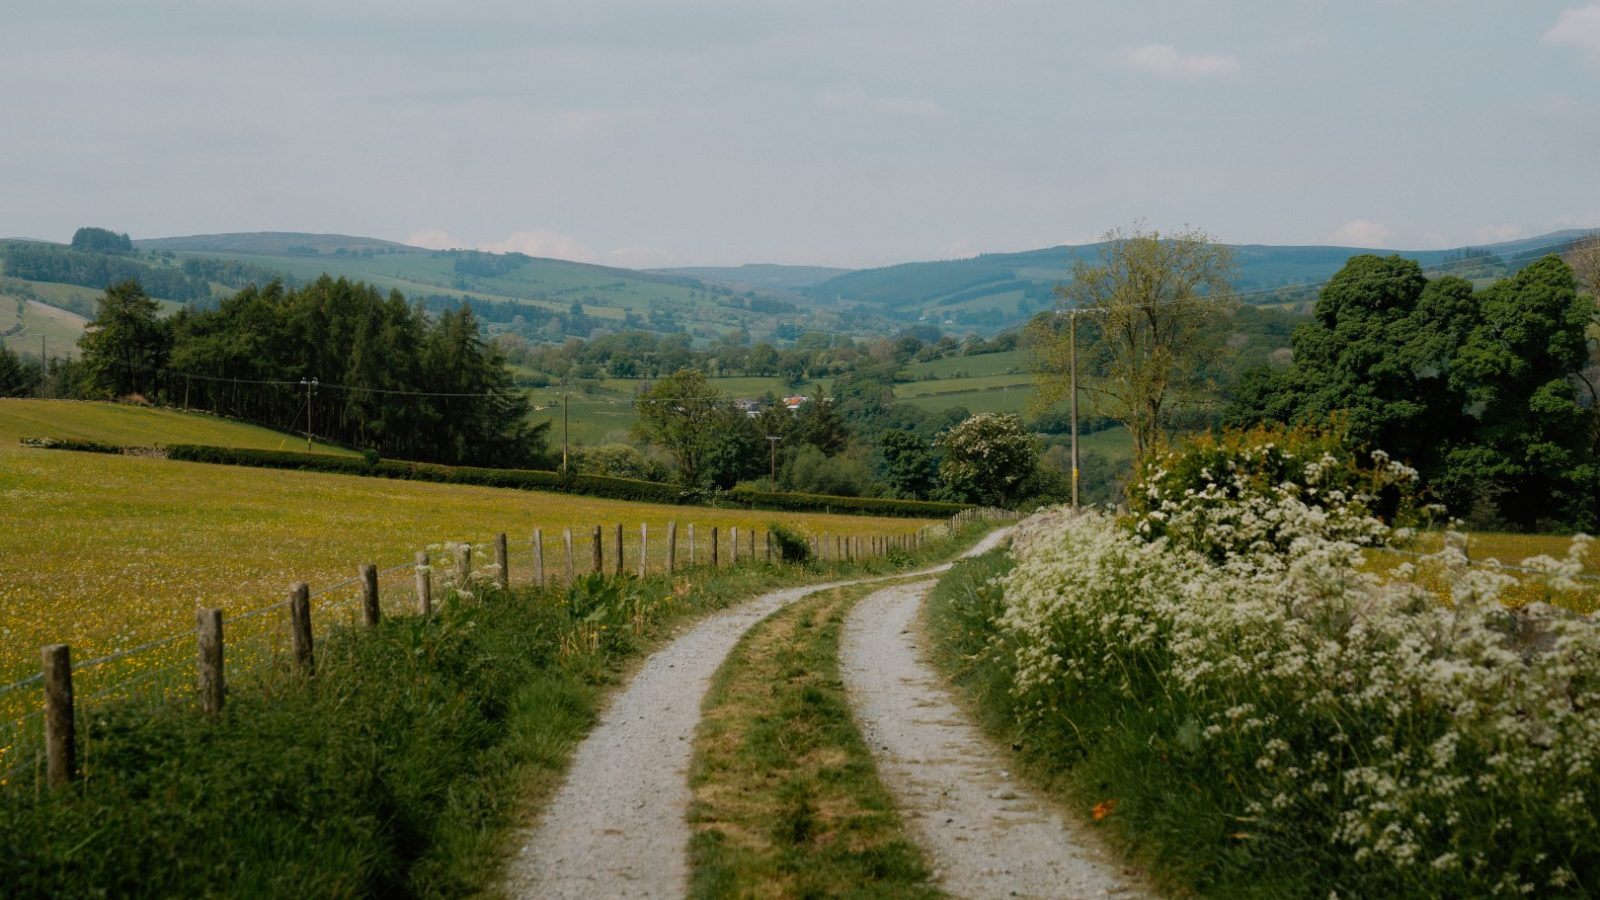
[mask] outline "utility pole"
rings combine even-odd
[[[781,440],[781,436],[777,435],[766,435],[766,439],[769,441],[770,449],[770,490],[776,490],[776,476],[775,453],[777,443]]]
[[[1071,442],[1071,489],[1072,505],[1074,509],[1079,508],[1079,483],[1078,400],[1076,341],[1077,330],[1076,323],[1078,310],[1074,307],[1069,316],[1069,347]]]
[[[312,399],[318,381],[315,377],[309,380],[302,378],[300,383],[306,388],[307,414],[306,436],[308,452],[312,450],[313,427],[312,422]]]
[[[568,477],[568,449],[570,393],[564,393],[562,397],[563,417],[563,441],[562,464],[562,477]]]

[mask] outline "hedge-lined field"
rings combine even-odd
[[[305,439],[254,425],[199,413],[105,402],[19,399],[0,399],[0,445],[15,446],[24,437],[46,437],[124,445],[163,445],[185,443],[265,450],[305,450]],[[354,456],[354,451],[317,442],[313,446],[318,453]]]
[[[135,457],[29,449],[0,443],[0,502],[8,511],[0,523],[0,684],[37,671],[40,645],[64,641],[79,660],[193,628],[196,605],[221,606],[231,615],[277,600],[292,581],[305,580],[317,587],[351,578],[361,562],[389,566],[409,561],[417,549],[451,539],[487,543],[497,531],[525,541],[536,526],[545,529],[547,567],[554,567],[561,528],[570,526],[579,540],[579,570],[584,572],[591,526],[623,524],[633,560],[641,521],[651,527],[653,556],[660,557],[667,521],[699,524],[701,560],[705,560],[708,526],[764,529],[775,520],[812,534],[882,534],[912,532],[924,522],[908,519],[668,506],[482,487],[220,466]]]

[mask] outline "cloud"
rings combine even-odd
[[[404,239],[405,244],[422,248],[438,250],[464,248],[469,246],[468,242],[454,236],[443,230],[435,229],[414,232]]]
[[[1329,235],[1328,240],[1335,245],[1362,247],[1385,247],[1393,235],[1392,229],[1388,226],[1378,222],[1362,219],[1355,219],[1343,223]]]
[[[1230,74],[1238,71],[1241,67],[1236,57],[1229,55],[1198,55],[1181,53],[1171,46],[1151,44],[1132,50],[1127,57],[1127,62],[1135,68],[1162,76],[1185,78],[1196,78]]]
[[[1573,46],[1586,53],[1591,63],[1600,67],[1600,3],[1591,3],[1584,6],[1565,10],[1560,14],[1555,25],[1543,34],[1544,43],[1560,46]]]
[[[597,256],[575,238],[547,229],[537,229],[530,231],[517,231],[500,241],[480,244],[477,249],[495,253],[522,253],[530,256],[554,258],[580,262],[596,262]]]

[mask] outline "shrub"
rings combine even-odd
[[[805,563],[811,561],[812,555],[809,541],[801,534],[780,523],[774,522],[769,524],[768,531],[779,552],[782,562]]]
[[[1137,533],[1148,540],[1164,539],[1220,562],[1237,553],[1286,552],[1296,540],[1312,538],[1344,540],[1367,546],[1386,542],[1390,525],[1414,522],[1421,511],[1417,501],[1417,472],[1376,450],[1365,460],[1334,431],[1299,427],[1267,426],[1196,436],[1172,450],[1151,455],[1138,469],[1127,491]]]
[[[1326,536],[1317,506],[1285,504],[1276,513],[1314,521],[1279,523],[1296,538],[1281,548],[1269,539],[1240,543],[1220,561],[1193,541],[1134,535],[1109,517],[1054,510],[1018,527],[995,645],[1011,656],[1014,694],[1033,744],[1052,747],[1059,764],[1087,764],[1121,802],[1117,812],[1171,856],[1186,857],[1194,882],[1248,885],[1269,878],[1286,893],[1353,896],[1464,896],[1583,893],[1600,884],[1600,773],[1600,633],[1589,620],[1546,608],[1517,612],[1495,602],[1510,578],[1454,564],[1449,605],[1413,586],[1364,573],[1357,542]],[[1546,567],[1569,575],[1581,565],[1576,558]],[[1371,522],[1346,529],[1358,538],[1383,528]]]

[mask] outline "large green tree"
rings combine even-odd
[[[1136,456],[1142,458],[1184,414],[1197,406],[1217,403],[1216,367],[1225,350],[1218,327],[1233,305],[1233,251],[1196,230],[1164,235],[1157,231],[1135,230],[1132,234],[1116,231],[1107,234],[1096,261],[1076,260],[1070,280],[1056,290],[1065,314],[1090,319],[1097,333],[1092,353],[1080,361],[1085,389],[1099,412],[1124,424],[1132,436]],[[1029,340],[1038,386],[1038,406],[1049,409],[1067,397],[1070,357],[1070,332],[1047,323],[1034,326]]]
[[[1470,424],[1459,414],[1466,398],[1449,376],[1454,350],[1479,320],[1471,283],[1450,276],[1429,282],[1416,262],[1395,256],[1355,256],[1325,286],[1315,307],[1315,319],[1296,328],[1293,337],[1294,365],[1287,370],[1256,369],[1242,378],[1224,420],[1235,425],[1262,420],[1323,422],[1340,415],[1351,440],[1380,448],[1434,475],[1447,454],[1464,439]]]
[[[137,281],[124,281],[107,288],[98,303],[96,316],[79,340],[90,389],[99,395],[116,397],[151,393],[166,362],[171,337],[168,329],[158,318],[159,304],[148,296]]]
[[[1435,495],[1458,514],[1487,514],[1512,527],[1531,528],[1550,521],[1588,530],[1600,525],[1600,467],[1595,463],[1597,406],[1593,385],[1583,372],[1589,357],[1585,331],[1594,314],[1593,298],[1580,294],[1570,266],[1552,255],[1481,291],[1453,275],[1427,280],[1416,263],[1396,257],[1354,256],[1321,292],[1314,322],[1299,327],[1293,336],[1294,362],[1285,370],[1256,369],[1242,380],[1225,419],[1231,425],[1268,421],[1324,423],[1337,416],[1354,442],[1385,451],[1416,466]]]
[[[1600,480],[1594,477],[1593,439],[1594,395],[1580,396],[1577,376],[1589,358],[1585,330],[1595,306],[1592,298],[1579,295],[1572,269],[1557,256],[1548,256],[1481,292],[1481,321],[1466,336],[1453,358],[1452,381],[1470,398],[1476,414],[1476,447],[1457,452],[1452,460],[1452,479],[1497,484],[1496,500],[1502,516],[1520,527],[1532,527],[1541,519],[1557,517],[1584,528],[1594,528],[1596,507],[1600,505]]]
[[[1004,507],[1016,499],[1023,485],[1037,467],[1040,450],[1038,441],[1014,414],[979,413],[939,436],[938,446],[943,452],[939,472],[949,490],[969,500]]]
[[[718,389],[711,385],[703,372],[696,369],[681,369],[657,381],[635,401],[638,418],[635,428],[636,437],[665,450],[676,463],[679,483],[692,487],[704,486],[706,469],[717,440],[716,426],[727,423],[726,412],[730,405]]]

